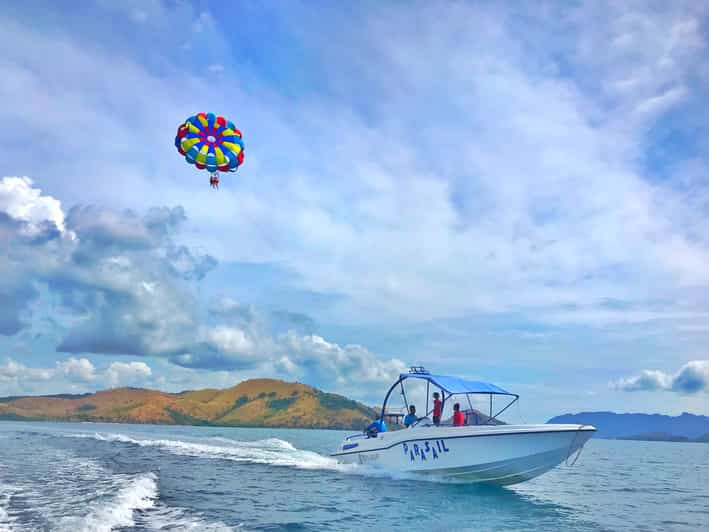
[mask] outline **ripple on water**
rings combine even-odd
[[[172,508],[159,501],[158,475],[153,472],[134,474],[115,474],[103,467],[94,460],[75,456],[61,449],[44,448],[45,462],[35,460],[31,462],[21,461],[13,470],[6,464],[0,471],[2,478],[12,476],[14,484],[0,483],[0,531],[51,530],[59,532],[106,532],[127,527],[135,527],[152,530],[203,530],[207,532],[224,532],[234,529],[219,522],[209,522],[183,508]]]
[[[56,529],[97,530],[108,525],[131,530],[305,530],[459,530],[463,529],[592,531],[599,530],[709,530],[709,501],[706,491],[709,457],[709,447],[695,448],[634,443],[592,440],[576,467],[560,467],[533,481],[507,488],[437,484],[374,472],[357,467],[343,468],[317,450],[334,447],[342,437],[337,432],[174,427],[134,427],[99,425],[89,433],[85,426],[37,424],[36,436],[13,433],[0,445],[14,449],[0,465],[0,482],[13,486],[13,491],[4,490],[0,500],[0,530],[18,522],[20,529]]]

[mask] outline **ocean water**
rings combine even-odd
[[[709,530],[709,444],[590,440],[575,467],[562,466],[530,482],[508,487],[449,484],[388,475],[358,466],[341,466],[327,456],[346,433],[337,431],[187,427],[132,425],[0,422],[0,531],[55,530],[59,531],[158,530],[172,531],[287,530],[412,530],[543,530],[568,531],[625,530]]]

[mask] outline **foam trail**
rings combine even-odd
[[[333,458],[321,455],[315,452],[296,448],[289,442],[276,438],[270,438],[253,441],[241,441],[218,437],[207,438],[208,443],[190,441],[159,439],[138,439],[122,434],[108,433],[80,434],[70,435],[74,437],[93,438],[101,441],[126,443],[143,447],[156,447],[176,455],[208,459],[221,459],[244,463],[258,464],[312,470],[327,470],[356,475],[390,478],[396,480],[410,480],[448,484],[457,482],[454,480],[420,476],[413,473],[400,472],[370,465],[354,464],[342,464]]]
[[[9,505],[12,496],[20,489],[13,485],[0,483],[0,532],[14,532],[15,528],[14,527],[15,519],[8,514]]]
[[[0,532],[24,532],[44,530],[63,532],[104,532],[123,529],[222,532],[234,530],[220,521],[208,521],[200,514],[185,508],[168,506],[160,500],[158,475],[151,472],[125,474],[112,472],[94,459],[78,456],[66,450],[39,446],[28,450],[19,449],[19,460],[9,465],[0,460]]]
[[[155,447],[163,449],[173,454],[201,458],[223,459],[239,462],[310,469],[346,471],[352,470],[353,466],[339,463],[330,457],[326,457],[314,452],[298,449],[288,442],[276,438],[254,441],[245,441],[211,438],[209,443],[203,443],[190,441],[159,439],[137,439],[121,434],[96,434],[73,435],[79,437],[91,437],[102,441],[127,443],[144,447]]]
[[[229,445],[237,443],[245,447],[252,447],[257,448],[261,447],[280,448],[286,450],[298,450],[290,442],[276,438],[267,438],[262,440],[248,441],[239,441],[222,437],[211,437],[207,440],[223,443]]]
[[[342,464],[333,458],[309,451],[296,448],[289,442],[276,438],[270,438],[253,441],[241,441],[218,437],[204,438],[213,444],[190,441],[159,439],[138,439],[123,434],[111,433],[76,433],[65,435],[70,437],[91,438],[108,442],[118,442],[145,447],[156,447],[176,455],[207,459],[220,459],[243,463],[260,464],[310,470],[327,470],[361,476],[385,478],[404,481],[414,481],[441,484],[451,484],[466,483],[453,479],[430,476],[422,476],[412,472],[397,471],[378,466],[366,464]]]
[[[183,532],[232,532],[235,528],[228,526],[220,521],[212,522],[206,521],[195,515],[181,508],[176,508],[159,505],[153,509],[146,513],[140,520],[139,524],[150,530],[167,530]],[[237,525],[236,529],[240,529],[242,525]]]
[[[120,527],[135,526],[134,515],[135,510],[146,510],[154,507],[158,495],[157,478],[152,472],[136,476],[126,481],[113,499],[97,504],[86,517],[70,517],[62,519],[59,530],[82,532],[107,532]]]

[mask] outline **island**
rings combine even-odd
[[[194,425],[347,429],[363,429],[378,413],[371,407],[337,394],[325,392],[304,384],[273,379],[251,379],[227,389],[206,389],[174,393],[138,388],[118,388],[78,395],[66,394],[39,396],[20,396],[0,398],[0,420],[90,422],[136,423]]]
[[[709,443],[709,417],[685,412],[678,416],[670,416],[658,414],[632,413],[605,412],[584,412],[576,414],[566,414],[552,418],[547,423],[558,423],[587,424],[595,426],[597,430],[597,437],[613,439],[675,442],[696,442]]]

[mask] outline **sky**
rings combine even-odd
[[[376,404],[399,372],[418,364],[437,372],[493,382],[522,396],[519,416],[541,422],[556,414],[595,410],[709,414],[709,5],[701,2],[313,2],[88,1],[69,5],[28,0],[3,7],[0,28],[7,45],[0,59],[0,144],[0,395],[82,392],[122,385],[175,390],[230,386],[252,376],[295,380]],[[237,173],[225,175],[219,191],[210,189],[207,174],[187,165],[173,146],[175,130],[189,116],[206,110],[231,118],[243,132],[246,160]]]

